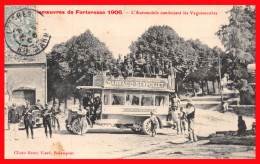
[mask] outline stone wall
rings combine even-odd
[[[6,76],[5,83],[6,84],[5,88],[10,90],[12,91],[16,90],[20,88],[30,88],[35,89],[36,93],[36,100],[40,99],[42,104],[46,103],[46,96],[47,98],[46,91],[47,91],[46,84],[47,83],[46,76],[46,64],[42,64],[38,63],[40,64],[15,64],[5,65]],[[10,95],[11,97],[10,98],[12,99],[12,95]]]

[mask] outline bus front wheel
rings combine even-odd
[[[147,118],[143,123],[143,130],[144,134],[151,135],[152,134],[151,129],[151,122],[150,118]],[[159,127],[158,122],[157,123],[156,129]]]
[[[152,133],[151,130],[151,123],[150,118],[147,118],[143,123],[143,132],[146,134],[150,135]]]
[[[73,133],[77,134],[81,134],[81,125],[79,119],[75,119],[74,121],[73,119],[72,125],[72,129]],[[82,130],[82,134],[86,133],[88,130],[89,126],[87,121],[85,120],[83,121],[84,125]]]

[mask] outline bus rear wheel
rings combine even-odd
[[[81,128],[80,130],[81,127],[79,119],[75,119],[74,121],[73,119],[72,125],[72,129],[73,133],[77,134],[81,134]],[[84,128],[82,130],[82,134],[86,133],[88,130],[89,126],[87,121],[85,119],[84,122]]]

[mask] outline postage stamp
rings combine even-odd
[[[6,8],[6,12],[11,14],[10,15],[6,20],[5,27],[5,40],[6,44],[11,50],[17,54],[25,56],[29,56],[36,55],[40,53],[47,47],[51,37],[48,33],[45,32],[46,29],[44,29],[38,25],[38,19],[42,18],[43,14],[40,13],[36,10],[32,8],[25,8],[19,9],[11,13],[10,12],[10,8]]]

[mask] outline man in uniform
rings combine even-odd
[[[57,121],[58,130],[59,132],[60,128],[60,125],[58,116],[61,112],[60,108],[56,101],[55,101],[51,109],[53,122],[54,124],[54,130],[56,130],[56,123]]]
[[[40,99],[38,99],[36,103],[36,107],[40,110],[42,111],[44,108],[40,101]]]
[[[29,137],[29,129],[30,127],[31,134],[31,138],[34,139],[33,127],[34,125],[33,117],[32,113],[33,115],[33,110],[30,105],[30,103],[27,99],[26,101],[26,106],[24,110],[22,115],[24,116],[24,123],[26,131],[27,137],[28,139]],[[37,102],[39,102],[38,100]]]
[[[44,124],[46,138],[48,138],[48,129],[49,127],[49,132],[50,138],[52,138],[52,134],[51,121],[51,116],[52,112],[50,108],[48,108],[48,104],[45,104],[45,109],[43,111],[43,126]]]
[[[8,114],[8,122],[10,126],[10,140],[12,140],[14,138],[16,141],[17,139],[18,126],[20,119],[19,113],[16,108],[16,104],[14,103],[13,102],[12,107],[9,111]]]

